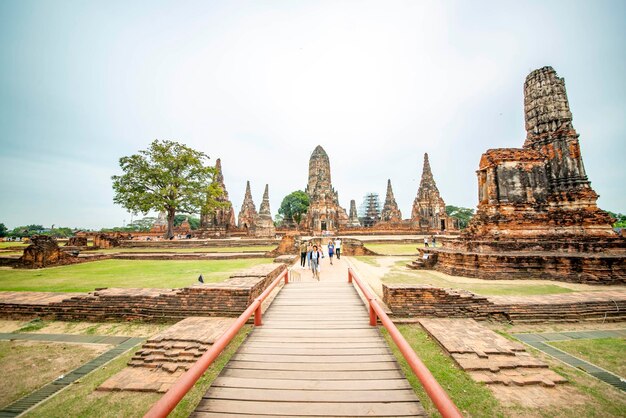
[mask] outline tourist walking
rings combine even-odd
[[[321,252],[319,251],[317,246],[315,244],[311,253],[311,269],[313,274],[313,278],[316,278],[319,282],[320,280],[319,271],[319,261],[321,258]]]
[[[433,247],[436,247],[436,238],[434,234],[432,237],[431,235],[431,242]]]
[[[307,257],[306,255],[307,261],[307,267],[310,268],[311,268],[311,254],[313,250],[313,246],[311,242],[308,242],[307,247]]]
[[[333,265],[333,258],[335,246],[332,240],[329,240],[328,247],[328,252],[329,256],[330,264]]]
[[[341,240],[339,237],[335,240],[334,245],[334,250],[336,254],[337,258],[337,260],[340,260],[341,252]]]
[[[306,264],[307,252],[307,245],[305,241],[301,241],[299,248],[301,258],[300,261],[301,265],[301,269],[305,269]]]
[[[429,244],[428,237],[424,237],[424,247],[427,248],[429,247]]]

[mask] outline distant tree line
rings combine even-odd
[[[459,207],[452,205],[446,205],[445,209],[448,216],[457,220],[459,228],[463,229],[467,227],[471,219],[474,215],[474,209]]]

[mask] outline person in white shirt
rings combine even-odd
[[[337,257],[337,260],[340,260],[341,250],[341,239],[339,238],[338,237],[335,241],[335,253]]]

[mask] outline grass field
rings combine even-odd
[[[143,253],[147,252],[162,253],[188,253],[203,252],[228,253],[251,252],[265,252],[270,251],[276,248],[276,246],[244,246],[240,247],[212,247],[168,248],[144,247],[146,248],[122,248],[120,247],[90,251],[88,253],[130,253],[139,252]]]
[[[202,274],[205,282],[217,282],[225,280],[231,273],[260,264],[272,263],[271,259],[215,260],[204,261],[192,260],[107,260],[34,270],[20,270],[12,269],[0,270],[0,290],[7,291],[85,292],[104,287],[122,287],[177,288],[191,285],[197,282],[198,275]]]
[[[507,417],[558,417],[569,418],[592,417],[626,417],[626,396],[621,392],[578,370],[563,365],[558,361],[531,350],[549,364],[553,370],[567,378],[569,382],[566,386],[572,394],[572,402],[565,405],[561,404],[542,408],[531,408],[516,404],[504,404],[497,399],[487,386],[473,381],[467,373],[458,368],[447,354],[427,334],[419,325],[399,325],[399,330],[460,410],[464,416],[476,418]],[[440,415],[385,330],[382,331],[409,381],[430,416],[436,417]]]
[[[142,417],[156,401],[161,398],[162,394],[130,392],[99,392],[95,390],[100,384],[113,375],[123,369],[139,346],[133,350],[91,373],[82,379],[40,405],[25,415],[25,417],[63,418],[68,417]],[[235,352],[250,330],[250,326],[245,326],[220,355],[172,413],[168,417],[188,417],[193,411],[208,388]]]
[[[4,382],[0,387],[0,408],[5,406],[50,382],[56,378],[82,365],[107,349],[107,346],[68,344],[45,342],[23,341],[0,341],[0,373]],[[36,368],[36,373],[25,372]]]
[[[567,341],[551,341],[549,344],[568,353],[614,373],[622,377],[626,377],[626,339],[614,338],[605,338],[603,339],[586,339]]]
[[[425,244],[421,243],[413,243],[409,244],[403,243],[365,243],[365,247],[378,254],[385,255],[417,255],[418,253],[417,247],[423,248]]]

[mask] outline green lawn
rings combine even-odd
[[[142,417],[156,401],[161,398],[163,394],[130,392],[99,392],[94,390],[107,379],[123,369],[138,347],[91,373],[58,394],[43,403],[25,415],[25,417],[63,418],[68,417]],[[231,342],[168,417],[188,417],[193,411],[201,398],[243,341],[250,330],[250,326],[245,326]]]
[[[421,243],[413,243],[409,244],[403,243],[365,243],[365,247],[378,254],[385,255],[418,255],[417,247],[423,248],[425,244]]]
[[[243,246],[241,247],[208,247],[162,248],[154,247],[126,248],[118,247],[91,251],[88,253],[117,253],[121,252],[128,253],[139,252],[146,253],[144,252],[165,253],[184,253],[207,252],[224,253],[255,252],[265,252],[270,251],[276,248],[276,246]]]
[[[25,247],[29,244],[27,244],[23,242],[0,242],[0,249],[12,247]]]
[[[385,275],[382,280],[385,283],[427,284],[441,288],[445,288],[464,289],[482,295],[502,295],[507,296],[540,295],[573,292],[573,290],[554,284],[532,284],[520,282],[519,284],[502,283],[498,281],[483,280],[479,283],[470,283],[452,280],[448,280],[427,270],[405,271],[401,271],[399,267],[395,267],[392,271]]]
[[[64,292],[84,292],[104,287],[124,287],[175,288],[188,286],[196,283],[199,275],[203,275],[205,282],[219,282],[229,277],[231,273],[260,264],[272,263],[272,259],[257,259],[215,260],[204,261],[192,260],[105,260],[72,265],[33,270],[9,269],[0,271],[0,290],[7,291],[41,291]]]
[[[549,344],[568,353],[580,358],[614,373],[622,377],[626,377],[626,339],[614,338],[605,338],[601,339],[587,339],[564,341],[551,341]]]

